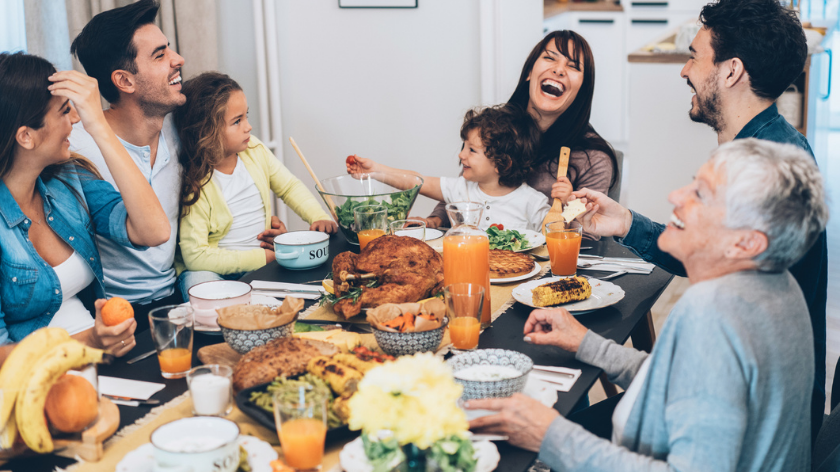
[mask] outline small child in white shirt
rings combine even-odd
[[[539,143],[540,133],[532,119],[523,109],[511,106],[501,106],[467,111],[460,133],[464,142],[459,157],[463,172],[458,178],[425,176],[413,171],[392,168],[365,158],[350,156],[347,160],[347,172],[351,174],[375,172],[396,172],[417,175],[425,179],[420,194],[445,203],[463,201],[483,202],[485,206],[480,227],[485,230],[492,224],[501,224],[507,229],[525,229],[540,231],[540,226],[550,207],[547,196],[524,183]]]

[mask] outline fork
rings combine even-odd
[[[629,272],[625,270],[621,270],[602,277],[597,277],[597,279],[603,281],[608,280],[619,277],[628,273]],[[581,276],[587,279],[596,278],[596,277],[594,277],[582,274],[578,274]]]

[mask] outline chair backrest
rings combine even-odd
[[[624,176],[622,171],[623,163],[623,151],[615,150],[618,172],[619,170],[619,174],[614,186],[608,190],[608,197],[617,202],[619,202],[621,193],[621,183]]]
[[[836,406],[831,412],[823,423],[815,441],[812,452],[812,472],[832,472],[840,470],[840,406]]]

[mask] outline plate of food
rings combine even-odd
[[[524,252],[541,246],[545,244],[545,236],[538,232],[525,229],[505,229],[503,225],[491,225],[486,231],[490,240],[490,250],[495,249],[508,250],[516,252]]]
[[[236,396],[236,402],[239,409],[262,425],[273,430],[275,426],[272,393],[286,385],[293,386],[297,384],[308,383],[329,392],[330,413],[328,419],[328,438],[342,437],[353,434],[346,426],[349,414],[347,403],[355,391],[356,386],[367,371],[394,358],[361,347],[357,347],[349,352],[326,352],[321,355],[310,355],[305,351],[290,349],[285,352],[273,352],[269,361],[274,365],[284,365],[288,368],[297,363],[297,368],[287,369],[270,382],[247,386],[239,391]],[[248,385],[237,381],[237,375],[235,371],[234,376],[234,387]],[[288,362],[283,361],[283,356],[296,357]],[[298,357],[307,356],[306,360]]]
[[[376,469],[365,452],[365,447],[363,438],[359,437],[345,445],[339,455],[341,469],[347,472],[372,472],[375,470],[391,470],[391,467],[399,466],[399,456],[394,459],[393,463],[379,464],[379,468],[385,466],[387,469]],[[500,460],[500,455],[496,446],[491,441],[477,441],[472,443],[474,451],[473,456],[475,460],[475,467],[472,472],[491,472],[495,470]],[[377,450],[376,452],[386,452]]]
[[[490,282],[494,284],[508,283],[525,280],[539,274],[541,266],[532,259],[529,255],[506,250],[490,249]]]
[[[625,294],[622,288],[610,282],[592,278],[588,279],[578,276],[576,277],[553,277],[529,281],[518,286],[512,291],[512,296],[516,301],[535,308],[542,308],[559,306],[565,308],[573,314],[580,314],[589,312],[612,305],[623,299]]]

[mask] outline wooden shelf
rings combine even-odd
[[[549,18],[556,15],[570,11],[603,12],[620,12],[624,10],[621,4],[610,0],[600,0],[592,2],[576,2],[570,1],[564,2],[560,2],[556,0],[544,0],[544,18]]]

